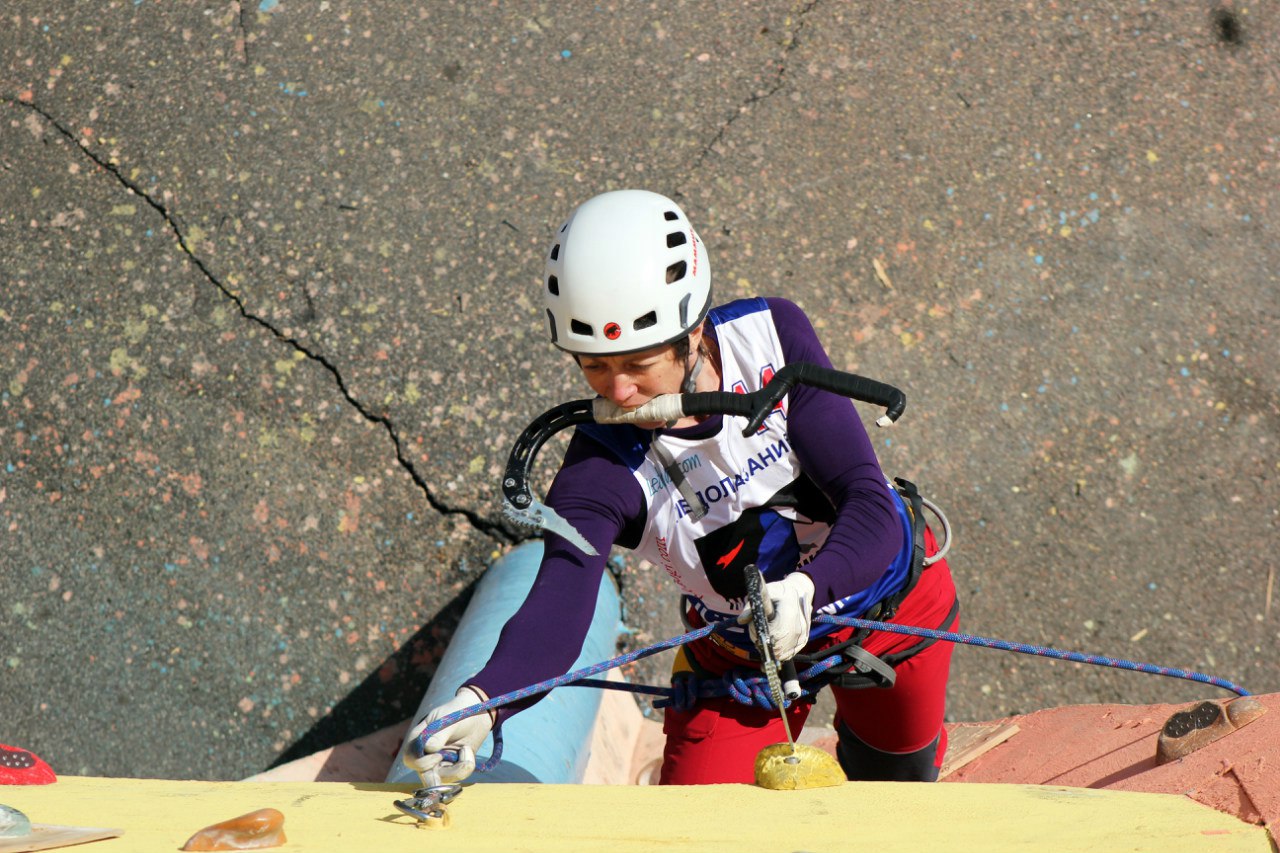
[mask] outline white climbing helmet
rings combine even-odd
[[[595,196],[577,207],[558,231],[547,258],[543,291],[547,323],[552,342],[564,351],[581,355],[616,355],[640,351],[676,341],[701,324],[711,304],[711,275],[705,247],[678,204],[660,194],[641,190],[619,190]]]

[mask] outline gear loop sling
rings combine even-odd
[[[862,649],[861,645],[872,632],[869,627],[856,627],[846,640],[810,654],[798,654],[794,661],[798,668],[811,666],[838,654],[843,655],[843,662],[827,668],[811,679],[820,686],[828,684],[845,689],[857,689],[869,687],[892,688],[895,682],[897,666],[937,642],[937,637],[927,637],[905,649],[880,657]],[[911,524],[913,545],[911,562],[907,580],[899,591],[890,595],[859,615],[864,620],[892,621],[900,605],[915,587],[925,569],[945,556],[951,545],[950,523],[936,506],[921,496],[915,484],[903,478],[894,477],[894,486],[906,506]],[[932,557],[926,554],[924,538],[926,507],[938,518],[944,530],[944,540]],[[960,608],[957,598],[937,628],[941,629],[954,623]]]

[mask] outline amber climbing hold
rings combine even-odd
[[[754,768],[756,785],[773,790],[798,790],[841,785],[847,781],[845,774],[835,758],[820,748],[807,744],[796,744],[780,743],[765,747],[757,755]]]
[[[265,808],[203,828],[190,837],[181,849],[185,851],[212,851],[258,849],[284,845],[287,840],[283,832],[284,815],[276,809]]]

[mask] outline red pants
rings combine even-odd
[[[936,763],[940,768],[946,752],[946,733],[943,725],[952,643],[938,641],[896,667],[896,680],[893,688],[832,689],[837,709],[836,719],[872,748],[889,753],[910,753],[923,749],[939,738]],[[753,783],[755,755],[766,746],[787,741],[778,712],[740,704],[728,697],[701,699],[690,712],[667,708],[663,727],[667,738],[659,784]],[[924,569],[916,586],[901,605],[893,622],[904,625],[957,630],[958,618],[950,625],[942,625],[957,596],[949,568],[943,559]],[[685,647],[701,668],[715,676],[745,663],[706,637]],[[919,643],[921,638],[887,632],[873,632],[862,645],[869,652],[882,656]],[[797,701],[787,710],[791,732],[799,734],[813,705]],[[804,651],[817,651],[836,642],[838,635],[817,641]],[[932,554],[937,548],[932,533],[925,530],[926,552]]]

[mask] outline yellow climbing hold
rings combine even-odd
[[[797,744],[793,747],[787,743],[777,743],[764,748],[757,754],[754,771],[756,785],[771,790],[799,790],[842,785],[847,781],[844,771],[833,756],[819,748],[806,744]]]

